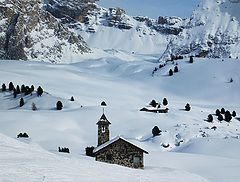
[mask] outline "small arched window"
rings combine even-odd
[[[106,129],[105,126],[102,126],[102,133],[105,133]]]

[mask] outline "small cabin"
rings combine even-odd
[[[106,163],[122,165],[123,166],[134,168],[143,168],[144,166],[144,153],[147,154],[149,153],[135,144],[131,141],[119,136],[114,138],[111,140],[109,140],[110,136],[110,132],[109,127],[110,123],[105,115],[106,114],[103,114],[100,119],[97,123],[98,127],[98,145],[93,151],[96,161],[106,162]]]
[[[107,163],[116,164],[128,167],[135,168],[143,168],[144,166],[144,153],[147,154],[149,153],[126,139],[122,137],[115,137],[115,138],[94,149],[94,153],[96,158],[96,161],[107,162]]]

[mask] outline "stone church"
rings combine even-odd
[[[96,124],[98,125],[98,146],[93,150],[95,157],[96,161],[107,162],[107,163],[116,164],[128,167],[135,168],[143,168],[144,166],[144,153],[148,155],[148,152],[142,149],[130,141],[120,136],[114,138],[110,140],[109,141],[110,136],[110,132],[109,127],[110,123],[104,113]]]

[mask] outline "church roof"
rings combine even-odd
[[[110,123],[105,115],[104,113],[96,124],[99,125],[109,125],[112,123]]]
[[[93,150],[93,153],[97,153],[108,146],[118,141],[119,140],[123,140],[123,141],[128,143],[134,146],[143,152],[147,154],[149,153],[145,150],[141,148],[135,144],[134,143],[134,142],[124,138],[122,136],[118,136],[105,143],[97,147]]]

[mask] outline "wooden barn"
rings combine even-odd
[[[109,136],[110,132],[109,129],[109,125],[111,124],[106,117],[104,113],[97,124],[98,126],[98,147],[95,148],[93,152],[94,152],[95,157],[96,161],[107,162],[107,163],[116,164],[128,167],[135,168],[143,168],[144,166],[144,153],[147,154],[149,153],[132,142],[120,136],[116,137],[111,140],[109,140]]]

